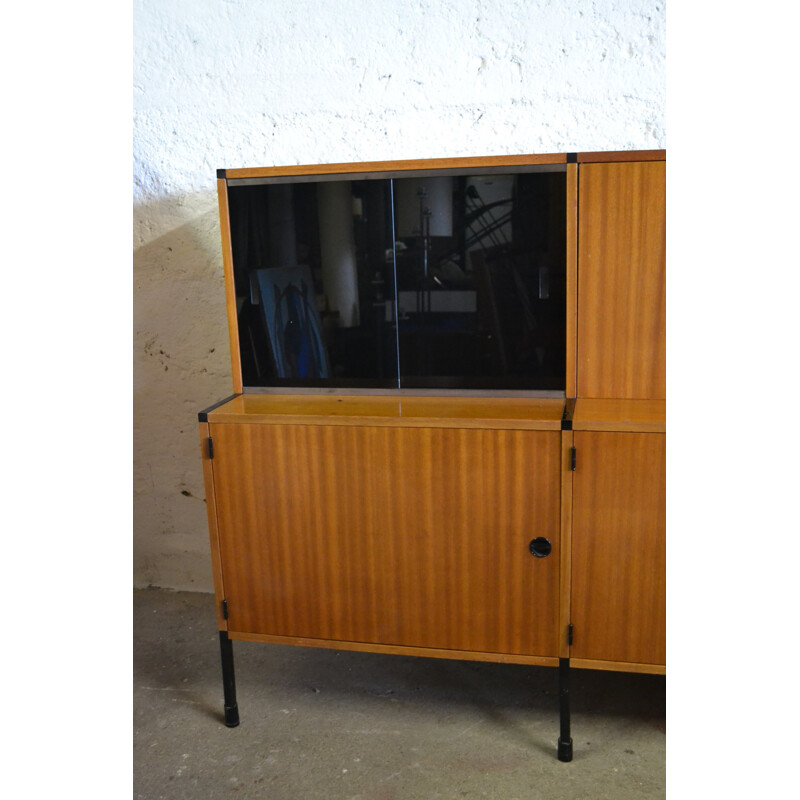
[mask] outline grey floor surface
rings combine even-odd
[[[665,678],[573,669],[571,690],[574,761],[561,764],[554,755],[559,728],[556,669],[383,655],[234,642],[236,679],[241,725],[230,730],[224,726],[218,637],[212,595],[147,589],[134,591],[134,798],[140,800],[224,798],[286,800],[430,800],[455,798],[620,800],[665,797]]]

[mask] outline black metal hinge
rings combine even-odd
[[[569,623],[568,628],[568,645],[572,646],[573,642],[573,625]]]
[[[570,470],[575,472],[576,468],[576,449],[574,446],[570,448]]]
[[[228,604],[227,600],[223,600],[221,603],[222,613],[224,619],[227,620],[228,618]]]
[[[209,459],[213,459],[214,457],[213,441],[212,437],[208,437],[208,455]]]

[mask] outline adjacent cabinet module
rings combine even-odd
[[[234,395],[200,413],[200,431],[222,659],[226,724],[238,725],[231,642],[235,639],[424,656],[511,662],[559,667],[560,760],[572,759],[568,686],[571,667],[665,674],[665,151],[630,151],[219,170],[218,187]]]

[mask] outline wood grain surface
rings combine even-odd
[[[589,398],[619,398],[664,399],[666,386],[665,293],[666,258],[665,253],[665,162],[643,162],[584,164],[579,170],[578,307],[578,396]]]
[[[209,425],[205,423],[199,423],[200,453],[202,460],[206,506],[212,567],[212,575],[215,593],[217,622],[219,630],[227,630],[227,624],[222,611],[222,602],[225,596],[217,523],[216,500],[212,461],[209,457],[208,441],[209,437]]]
[[[664,675],[666,674],[666,664],[652,664],[623,662],[605,661],[590,659],[573,658],[570,661],[570,667],[581,669],[592,669],[608,671],[620,671],[630,673]]]
[[[214,472],[220,545],[231,632],[439,649],[554,657],[558,655],[559,493],[560,432],[540,431],[288,425],[210,424],[215,445]],[[554,550],[546,559],[531,556],[528,545],[538,535],[549,539]]]
[[[269,167],[225,169],[226,179],[259,178],[310,175],[323,175],[355,173],[455,169],[471,169],[491,167],[562,164],[566,163],[566,154],[533,154],[429,159],[423,159],[305,165],[290,165]]]
[[[574,640],[570,653],[572,658],[656,665],[665,663],[665,579],[666,565],[665,542],[665,433],[619,433],[574,431],[574,440],[577,453],[577,468],[573,475],[571,620],[574,627]]]
[[[410,396],[244,394],[208,413],[208,422],[219,423],[289,424],[365,426],[511,428],[538,430],[559,430],[565,400],[552,398],[498,398]]]
[[[540,666],[557,667],[560,659],[553,656],[526,655],[517,653],[512,654],[486,651],[463,650],[356,642],[298,637],[290,637],[261,634],[230,632],[230,639],[236,640],[341,650],[424,657],[504,663],[513,663]]]
[[[217,181],[222,253],[230,352],[231,358],[233,391],[240,394],[243,390],[243,384],[238,326],[238,316],[234,276],[233,257],[227,189],[227,184],[225,180],[219,179]]]
[[[567,165],[567,186],[566,233],[567,237],[566,248],[566,313],[565,326],[566,360],[565,393],[568,398],[577,397],[577,320],[578,298],[578,165],[572,163]]]
[[[568,626],[571,620],[571,555],[573,491],[573,472],[571,468],[571,451],[574,441],[574,433],[570,429],[561,432],[561,521],[560,534],[561,552],[559,602],[559,658],[566,658],[570,657],[568,634]]]
[[[639,432],[666,432],[666,400],[580,399],[576,400],[572,426],[574,430],[597,430]]]
[[[577,153],[577,163],[629,162],[628,161],[666,161],[666,150],[660,150],[640,150],[618,151],[601,151],[581,152]]]

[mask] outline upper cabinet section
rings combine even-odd
[[[234,392],[285,391],[383,392],[514,391],[601,400],[663,400],[665,396],[665,151],[619,152],[495,157],[223,170],[218,179]]]
[[[266,387],[337,389],[431,389],[564,391],[566,368],[566,166],[563,158],[520,158],[426,162],[430,168],[373,169],[371,164],[337,173],[282,174],[277,170],[231,170],[219,183],[234,375],[236,391]]]
[[[578,309],[577,396],[587,398],[664,399],[666,390],[665,365],[665,183],[666,163],[662,160],[618,163],[582,163],[579,170],[578,235]]]

